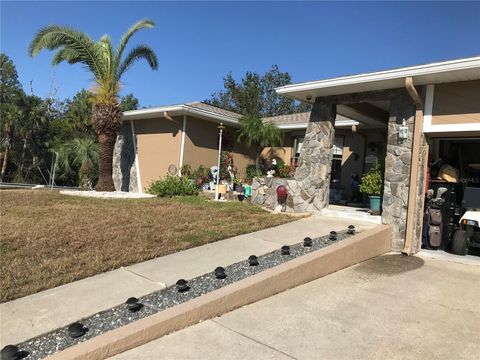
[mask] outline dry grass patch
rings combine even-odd
[[[0,298],[1,302],[10,300],[110,270],[222,239],[278,225],[298,219],[293,217],[274,215],[247,203],[211,203],[200,197],[165,199],[96,199],[62,195],[55,191],[7,190],[0,192],[1,207],[0,242],[1,273]]]

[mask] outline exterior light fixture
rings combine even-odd
[[[408,139],[409,135],[409,130],[407,124],[406,126],[406,121],[404,118],[402,124],[399,128],[398,136],[400,140],[404,140]]]
[[[75,322],[70,325],[69,325],[67,329],[68,335],[72,338],[77,338],[82,336],[86,333],[88,329],[84,327],[81,323],[77,322]]]
[[[303,246],[306,247],[312,247],[313,245],[313,240],[309,237],[305,237],[304,239]]]
[[[349,225],[348,228],[347,232],[350,236],[351,235],[355,234],[355,226],[353,225]]]
[[[18,347],[14,345],[5,345],[0,352],[1,360],[16,360],[21,358],[21,352],[20,352]]]
[[[181,293],[186,292],[190,290],[190,288],[187,281],[183,279],[179,279],[176,283],[177,290]]]
[[[248,259],[250,267],[251,266],[258,266],[259,264],[258,257],[254,255],[250,255]]]
[[[335,231],[331,231],[330,234],[329,239],[332,240],[337,240],[337,232]]]
[[[216,267],[214,271],[215,277],[218,279],[225,279],[227,276],[223,267]]]
[[[284,255],[290,255],[290,247],[287,245],[285,245],[281,247],[281,254]]]
[[[127,299],[125,303],[126,304],[126,308],[131,312],[136,312],[140,310],[143,306],[136,297],[131,297]]]

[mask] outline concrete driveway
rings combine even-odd
[[[480,261],[458,263],[458,258],[440,257],[427,253],[412,257],[390,254],[376,258],[219,317],[193,326],[119,355],[114,359],[346,359],[478,359],[480,352]]]

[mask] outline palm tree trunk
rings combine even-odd
[[[99,137],[99,178],[95,190],[100,191],[115,191],[115,189],[112,177],[113,167],[113,152],[116,138],[116,134],[100,134]]]
[[[99,178],[95,190],[100,191],[115,191],[115,189],[112,177],[113,169],[113,153],[118,129],[120,128],[121,124],[122,111],[118,104],[93,104],[92,121],[96,132],[99,138],[99,174],[98,172]]]
[[[1,169],[0,182],[3,182],[5,175],[7,167],[9,151],[9,144],[7,143],[5,147],[4,155],[3,160],[2,168]]]

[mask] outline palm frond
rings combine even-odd
[[[79,56],[79,53],[68,48],[63,48],[59,50],[55,54],[52,59],[52,65],[55,66],[64,61],[68,62],[70,64],[74,64],[79,62],[83,59]]]
[[[64,48],[68,48],[70,52],[70,56],[87,66],[96,78],[100,78],[102,74],[101,57],[95,42],[85,34],[70,27],[54,25],[50,25],[39,30],[32,41],[29,46],[29,53],[32,57],[36,56],[44,49],[52,50]]]
[[[153,28],[155,26],[154,22],[148,19],[142,19],[130,27],[120,40],[117,50],[116,59],[117,64],[120,64],[121,59],[124,51],[128,43],[128,42],[133,35],[140,30],[143,29]]]
[[[119,82],[124,73],[137,61],[141,59],[145,59],[148,63],[152,70],[157,70],[158,66],[158,60],[155,53],[149,46],[145,45],[139,45],[132,49],[118,68],[117,71],[116,78]]]

